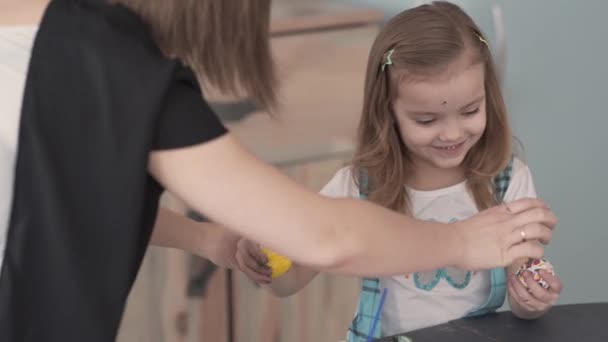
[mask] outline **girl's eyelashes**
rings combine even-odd
[[[438,120],[436,119],[438,118],[428,117],[421,117],[419,118],[413,118],[414,122],[419,125],[423,126],[427,126],[431,125]],[[475,107],[477,108],[462,113],[462,115],[467,116],[472,116],[480,112],[480,107]]]
[[[435,119],[426,119],[422,120],[415,120],[416,123],[423,126],[428,126],[435,122],[437,120]]]
[[[479,107],[478,107],[474,109],[463,113],[463,115],[467,116],[471,116],[478,113],[480,109]]]

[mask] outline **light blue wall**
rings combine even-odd
[[[550,203],[560,219],[554,241],[548,248],[547,256],[554,264],[565,285],[560,303],[608,301],[608,227],[604,215],[608,215],[608,30],[608,1],[596,0],[571,1],[563,0],[471,0],[454,2],[463,7],[492,38],[491,4],[496,3],[503,8],[506,26],[508,50],[505,86],[505,94],[516,136],[523,142],[539,195]],[[388,17],[418,2],[398,0],[358,0],[352,1],[384,9]]]

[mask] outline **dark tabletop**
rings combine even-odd
[[[522,342],[528,341],[541,342],[608,342],[608,303],[593,303],[589,304],[558,305],[554,307],[544,316],[536,320],[529,321],[519,319],[513,316],[511,312],[502,312],[475,318],[469,318],[457,320],[444,324],[410,332],[398,336],[407,336],[414,342],[424,342],[428,341],[439,342],[485,342],[489,341]],[[379,339],[375,342],[400,342],[405,340],[393,336]]]

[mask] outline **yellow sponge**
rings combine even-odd
[[[267,266],[271,268],[272,272],[271,277],[274,279],[279,277],[286,273],[290,269],[292,265],[292,261],[289,259],[266,248],[262,248],[262,252],[266,255],[268,259]]]

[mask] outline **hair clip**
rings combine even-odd
[[[488,43],[481,35],[476,33],[476,35],[480,42],[481,42],[487,46],[488,47],[489,47]]]
[[[382,63],[381,70],[384,71],[386,67],[391,65],[393,64],[392,61],[391,57],[394,52],[394,49],[390,49],[385,55],[384,57],[385,61]]]

